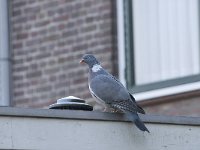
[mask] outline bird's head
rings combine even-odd
[[[96,58],[91,54],[85,54],[86,55],[83,55],[81,62],[80,60],[81,65],[82,63],[86,63],[91,69],[93,66],[98,64],[99,65],[100,64]]]

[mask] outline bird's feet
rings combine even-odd
[[[119,110],[114,108],[105,107],[103,111],[104,112],[118,113],[122,113],[123,112]]]
[[[105,107],[103,111],[104,112],[110,112],[110,109],[107,107]]]
[[[112,113],[116,113],[120,111],[119,110],[112,108],[111,111]]]

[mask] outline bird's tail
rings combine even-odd
[[[133,119],[133,121],[138,128],[142,131],[146,131],[150,133],[149,131],[144,124],[140,119],[138,115],[136,114],[131,114]]]

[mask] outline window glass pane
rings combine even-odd
[[[134,41],[135,79],[136,85],[139,85],[151,83],[193,75],[200,74],[199,57],[199,29],[198,0],[133,0],[133,17]]]

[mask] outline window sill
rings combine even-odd
[[[188,92],[187,93],[195,91],[200,89],[200,82],[193,82],[195,83],[191,83],[180,85],[174,86],[172,87],[164,88],[156,90],[149,91],[145,92],[137,93],[135,94],[133,93],[134,96],[137,101],[141,101],[151,99],[156,99],[156,98],[168,96],[182,94],[180,93],[184,93]]]

